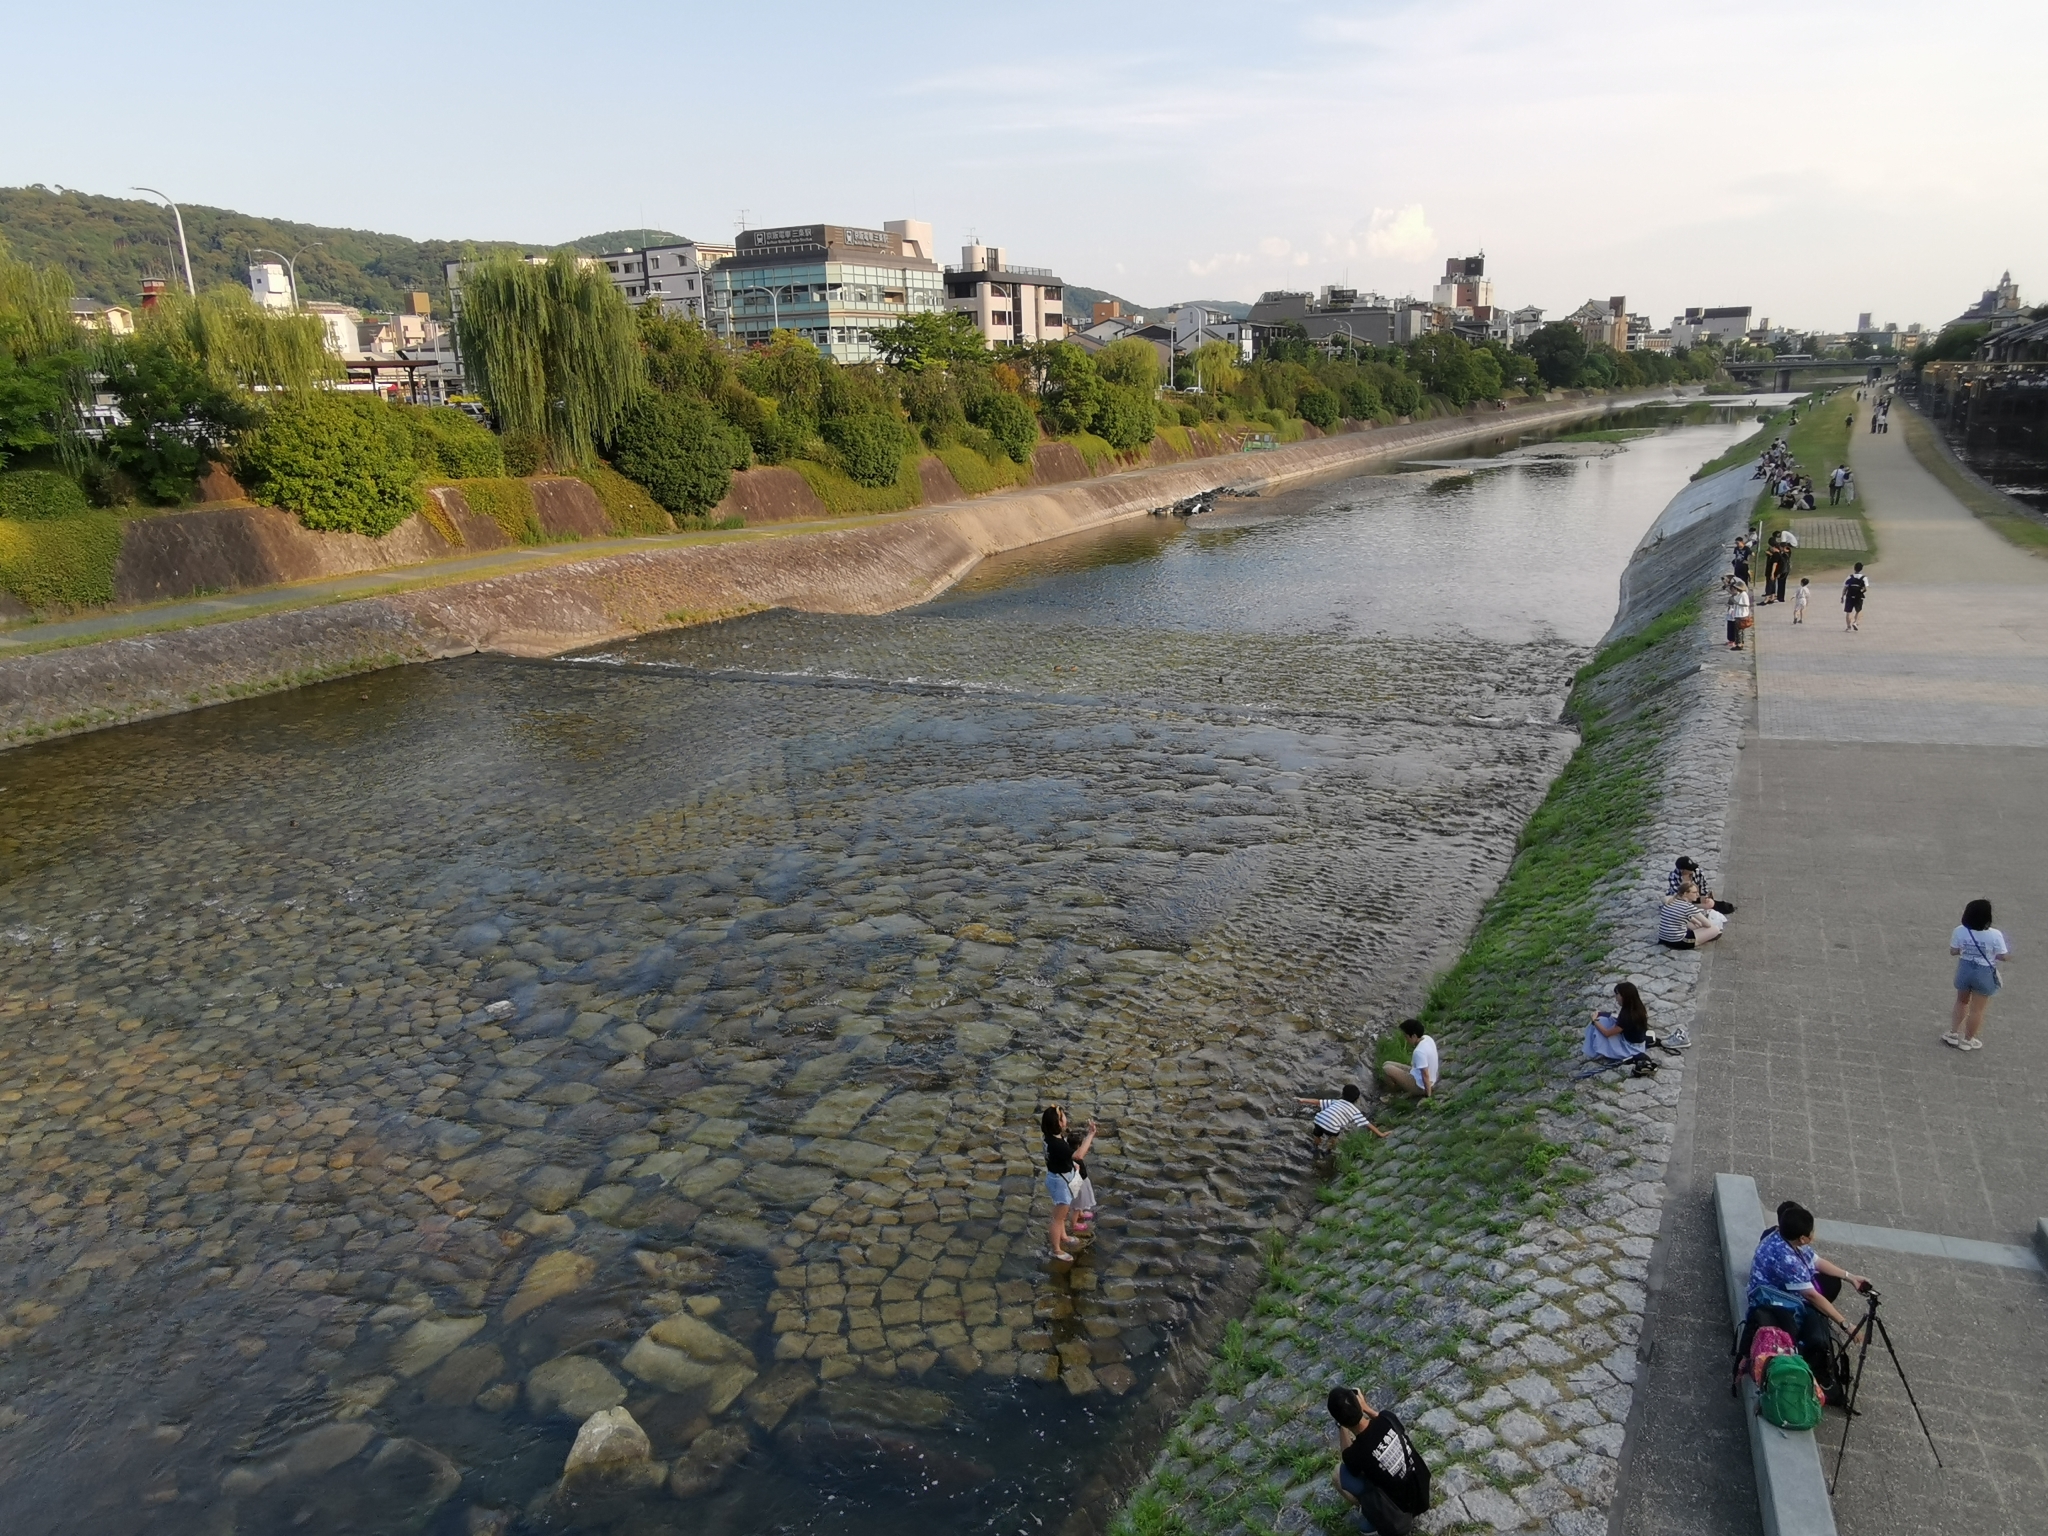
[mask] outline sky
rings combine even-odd
[[[943,261],[975,235],[1019,261],[1151,305],[1335,284],[1426,296],[1447,257],[1484,251],[1499,303],[1562,312],[1617,293],[1662,325],[1687,305],[1752,305],[1758,317],[1810,329],[1948,320],[2010,268],[2029,304],[2048,298],[2048,94],[2022,75],[2048,48],[2048,7],[2037,0],[1731,0],[1653,5],[1615,0],[1369,0],[1365,3],[1047,0],[1021,9],[894,3],[650,4],[601,10],[526,3],[236,5],[103,0],[86,31],[61,7],[26,8],[4,26],[16,65],[0,98],[0,181],[118,194],[141,182],[187,201],[262,215],[426,237],[558,242],[607,229],[653,227],[723,241],[746,223],[931,221]]]

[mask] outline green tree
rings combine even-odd
[[[888,366],[911,374],[962,363],[985,363],[990,353],[971,317],[960,311],[916,312],[893,324],[871,332],[871,342]]]
[[[897,418],[875,413],[831,417],[823,424],[822,435],[838,455],[848,474],[859,484],[878,488],[893,484],[901,471],[903,454],[911,447],[909,430]]]
[[[200,363],[159,345],[146,331],[105,350],[99,363],[105,382],[125,421],[106,432],[100,447],[113,470],[156,504],[174,504],[187,498],[210,459],[219,457],[238,433],[254,423],[255,411],[248,394],[214,380]]]
[[[1339,394],[1342,411],[1345,416],[1357,420],[1375,419],[1387,406],[1378,386],[1369,378],[1359,375],[1344,381]]]
[[[722,502],[730,491],[733,471],[746,466],[750,456],[745,438],[702,402],[678,395],[645,391],[625,415],[614,441],[614,463],[621,472],[644,487],[663,508],[678,515],[701,515]]]
[[[1077,344],[1064,342],[1045,347],[1038,355],[1041,409],[1048,427],[1056,433],[1088,432],[1095,422],[1104,387],[1091,356]]]
[[[1160,383],[1158,351],[1151,343],[1136,337],[1125,337],[1104,347],[1094,358],[1096,374],[1105,382],[1151,393]]]
[[[269,402],[260,425],[240,439],[234,455],[237,471],[253,494],[296,513],[307,528],[383,537],[419,509],[422,470],[413,453],[414,435],[395,409],[374,395],[351,395],[315,390],[282,393]]]
[[[663,315],[659,302],[648,302],[637,311],[638,330],[645,357],[647,382],[658,391],[689,396],[704,401],[716,401],[727,385],[737,381],[737,365],[729,347],[689,317]]]
[[[1417,339],[1408,346],[1409,367],[1427,393],[1442,396],[1458,407],[1476,398],[1478,381],[1474,374],[1471,349],[1460,338],[1446,332],[1435,332]]]
[[[971,402],[967,410],[968,419],[991,434],[1009,458],[1020,464],[1029,462],[1038,439],[1037,417],[1027,402],[1018,395],[1004,390],[993,390]]]
[[[1150,443],[1158,428],[1151,391],[1124,384],[1102,384],[1093,430],[1119,452],[1127,452]]]
[[[1557,321],[1541,326],[1522,344],[1522,348],[1531,359],[1538,375],[1551,388],[1573,387],[1586,360],[1587,343],[1583,332],[1569,322]]]
[[[0,467],[12,456],[55,447],[74,464],[84,455],[77,433],[78,407],[88,388],[88,359],[82,335],[70,312],[71,286],[63,270],[8,259],[4,242],[0,242]]]
[[[246,287],[224,285],[191,297],[174,292],[165,293],[153,311],[145,311],[127,347],[151,348],[200,370],[220,389],[302,390],[343,377],[342,364],[326,349],[324,325],[314,316],[278,314],[258,307]]]
[[[1341,401],[1336,393],[1320,385],[1316,385],[1302,392],[1296,405],[1300,416],[1321,430],[1328,431],[1335,428],[1342,415]]]
[[[462,311],[457,328],[458,345],[469,376],[490,405],[502,433],[532,433],[545,440],[558,468],[589,468],[596,443],[610,438],[642,386],[645,368],[635,317],[602,269],[581,267],[570,253],[558,250],[543,263],[529,263],[507,252],[473,263],[462,278]]]

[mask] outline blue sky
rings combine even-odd
[[[1714,4],[1436,0],[1431,3],[1050,3],[997,8],[874,1],[582,7],[500,4],[135,5],[113,0],[84,17],[45,6],[8,17],[9,87],[0,98],[0,184],[46,183],[112,193],[143,182],[198,204],[413,235],[551,241],[642,224],[728,240],[743,209],[752,224],[928,218],[948,261],[971,233],[1071,279],[1150,303],[1346,281],[1391,292],[1425,291],[1447,256],[1485,248],[1501,302],[1560,311],[1614,293],[1663,322],[1685,304],[1753,304],[1760,315],[1817,327],[1948,318],[2010,266],[2030,303],[2048,298],[2048,95],[2011,72],[2045,56],[2048,6],[2004,0],[1728,0]]]

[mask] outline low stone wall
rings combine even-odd
[[[881,613],[922,602],[947,588],[987,555],[1102,526],[1223,487],[1273,489],[1452,443],[1561,423],[1606,408],[1607,402],[1583,400],[1322,438],[1260,454],[1220,456],[1045,488],[1028,488],[895,518],[779,538],[630,550],[488,579],[18,657],[0,663],[0,745],[153,716],[322,677],[480,650],[544,656],[635,634],[780,606],[823,612]]]
[[[114,601],[126,605],[173,599],[205,591],[232,590],[350,574],[443,558],[457,551],[424,519],[414,516],[380,540],[352,534],[317,533],[307,530],[296,516],[276,508],[251,506],[163,514],[126,521],[114,575]],[[478,518],[502,544],[495,525]]]

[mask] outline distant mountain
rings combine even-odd
[[[687,238],[668,231],[649,229],[607,231],[568,242],[568,247],[582,254],[595,255],[628,250],[644,250],[650,247],[683,242]]]
[[[399,308],[412,290],[428,291],[438,312],[446,314],[445,262],[500,249],[544,251],[547,244],[458,240],[413,240],[402,236],[268,219],[195,204],[181,205],[195,282],[201,288],[245,281],[255,248],[266,248],[296,259],[302,298],[335,301],[378,312]],[[159,203],[38,187],[0,188],[0,239],[16,258],[67,269],[78,294],[105,302],[134,304],[145,276],[183,281],[171,212]],[[589,254],[676,239],[663,230],[609,231],[569,242],[570,248]]]
[[[1076,329],[1090,325],[1094,303],[1101,301],[1112,301],[1122,304],[1124,315],[1141,314],[1150,322],[1163,322],[1169,313],[1187,303],[1197,303],[1229,318],[1241,320],[1249,316],[1251,306],[1245,302],[1204,299],[1186,300],[1167,305],[1153,306],[1138,304],[1114,293],[1069,283],[1064,286],[1066,312]]]

